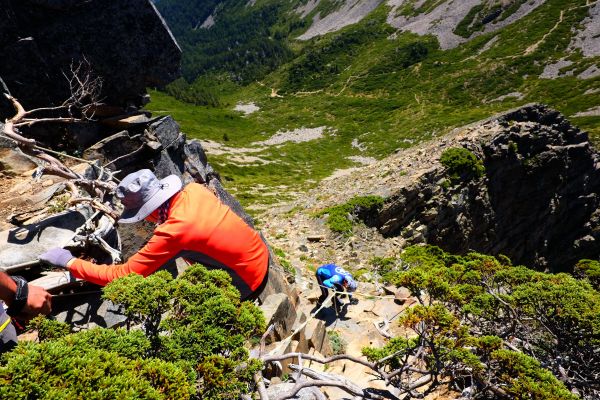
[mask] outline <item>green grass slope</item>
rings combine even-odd
[[[580,127],[589,131],[592,139],[600,139],[600,117],[592,116],[574,118],[574,114],[600,105],[600,78],[578,79],[577,74],[600,61],[600,57],[584,58],[581,53],[567,50],[575,31],[588,14],[587,1],[549,0],[529,15],[497,32],[482,35],[452,50],[440,51],[436,38],[397,31],[385,23],[389,9],[383,4],[359,23],[330,34],[304,42],[295,42],[289,35],[284,40],[293,55],[282,65],[261,79],[244,86],[230,83],[223,72],[213,71],[202,78],[220,100],[217,107],[196,106],[175,99],[161,92],[153,91],[149,111],[173,115],[190,137],[214,141],[226,146],[225,152],[208,152],[209,160],[223,176],[226,184],[245,205],[262,205],[280,201],[306,189],[339,169],[358,166],[351,156],[383,158],[395,151],[444,134],[453,128],[485,118],[498,112],[530,102],[543,102],[561,111]],[[279,132],[302,128],[326,127],[322,138],[300,143],[288,142],[272,146],[256,145]],[[539,78],[545,66],[563,58],[572,61],[573,75],[552,80]],[[261,110],[246,116],[233,110],[237,102],[254,102]],[[239,154],[245,154],[249,159],[239,161]]]

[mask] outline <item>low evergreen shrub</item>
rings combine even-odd
[[[350,235],[356,220],[367,214],[377,212],[381,209],[384,203],[384,199],[379,196],[360,196],[351,199],[346,203],[326,208],[314,215],[318,217],[327,215],[327,225],[332,231],[346,235]]]
[[[459,256],[449,254],[434,246],[414,246],[406,249],[399,258],[409,268],[390,272],[387,277],[398,286],[407,287],[420,303],[405,312],[399,321],[403,327],[414,332],[409,338],[393,338],[383,349],[367,348],[362,351],[373,362],[389,356],[385,363],[387,371],[418,369],[430,375],[434,383],[446,380],[456,389],[461,390],[470,387],[471,395],[492,396],[521,399],[576,399],[571,390],[575,389],[586,399],[596,399],[600,394],[600,386],[591,383],[600,372],[600,294],[586,279],[578,279],[567,274],[548,274],[534,271],[522,266],[512,266],[506,257],[496,258],[476,253]],[[399,388],[410,384],[408,374],[400,373],[392,379]],[[597,263],[586,260],[579,263],[579,271],[594,271]],[[417,365],[408,366],[412,356],[418,359]]]
[[[241,302],[239,292],[231,284],[231,277],[224,271],[207,269],[199,265],[191,266],[179,279],[173,279],[166,271],[160,271],[146,278],[135,274],[111,282],[104,290],[104,297],[121,306],[127,318],[127,329],[111,329],[97,328],[70,334],[68,325],[37,317],[31,325],[39,331],[40,343],[22,342],[11,352],[4,355],[0,363],[0,398],[5,399],[63,399],[83,398],[96,399],[133,398],[156,399],[233,399],[249,391],[253,374],[262,367],[260,362],[249,358],[245,343],[265,331],[265,322],[261,310],[249,302]],[[134,329],[135,325],[141,325],[142,329]]]
[[[471,152],[464,148],[458,147],[460,148],[450,148],[444,151],[440,157],[440,161],[447,170],[448,175],[453,183],[463,180],[476,179],[481,177],[485,174],[485,169],[482,162]]]

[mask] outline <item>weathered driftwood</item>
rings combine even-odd
[[[73,277],[69,272],[65,271],[47,271],[49,272],[44,272],[40,278],[33,280],[29,283],[33,285],[39,286],[51,292],[55,292],[78,284],[78,282],[83,282],[78,279]]]

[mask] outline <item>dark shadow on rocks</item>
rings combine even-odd
[[[77,292],[60,294],[54,297],[52,305],[53,309],[52,313],[58,321],[66,322],[78,328],[91,328],[96,326],[103,327],[115,327],[122,326],[126,323],[126,318],[121,308],[108,301],[102,300],[101,295],[101,287],[93,284],[85,284],[79,288]]]
[[[337,321],[345,321],[351,319],[346,316],[348,309],[348,304],[344,303],[345,304],[333,305],[321,309],[315,316],[315,318],[324,322],[326,327],[333,325]],[[311,315],[317,311],[320,306],[316,305],[310,312]]]

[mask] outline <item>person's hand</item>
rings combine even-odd
[[[354,305],[358,304],[359,300],[356,298],[351,298],[349,303],[352,305]]]
[[[69,251],[62,248],[54,248],[47,251],[38,257],[40,261],[42,261],[53,266],[64,268],[66,269],[69,261],[75,258]]]
[[[28,294],[27,301],[26,305],[22,308],[22,313],[32,316],[40,314],[48,315],[51,311],[51,302],[52,296],[43,288],[38,286],[28,285]]]

